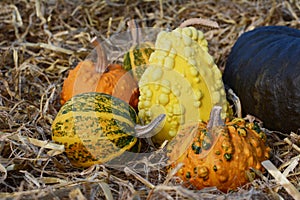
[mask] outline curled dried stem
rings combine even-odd
[[[149,138],[157,134],[162,128],[163,124],[162,124],[166,116],[165,114],[161,114],[151,121],[149,124],[145,125],[138,125],[138,123],[135,127],[136,132],[136,137],[143,138]]]
[[[100,43],[98,38],[97,37],[93,37],[91,41],[92,45],[96,48],[97,56],[96,68],[96,72],[101,73],[105,72],[106,69],[108,65],[107,55],[106,54]]]
[[[229,88],[228,91],[228,98],[232,100],[234,104],[234,105],[237,115],[238,118],[242,118],[242,112],[241,103],[239,97],[235,94],[233,90]]]
[[[181,23],[179,27],[182,28],[192,25],[198,24],[199,25],[212,28],[219,28],[219,26],[217,22],[211,20],[200,18],[192,18],[188,19]]]

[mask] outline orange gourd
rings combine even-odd
[[[209,123],[199,122],[185,126],[170,143],[168,147],[168,155],[170,163],[170,169],[175,168],[180,162],[184,165],[177,171],[176,176],[180,177],[187,187],[192,186],[198,189],[202,189],[206,187],[215,187],[224,192],[228,192],[246,184],[255,178],[255,173],[250,169],[252,168],[260,171],[264,171],[261,162],[270,158],[270,147],[267,146],[265,133],[260,129],[258,125],[252,122],[248,122],[241,118],[235,118],[224,123],[219,116],[220,112],[220,108],[214,107],[212,113]]]
[[[61,95],[61,101],[60,101],[62,105],[67,101],[74,96],[78,94],[89,92],[101,92],[107,94],[112,95],[125,101],[137,110],[137,106],[138,102],[139,92],[137,83],[129,72],[128,72],[119,64],[107,64],[106,56],[103,52],[102,48],[98,42],[96,42],[96,47],[98,59],[97,63],[92,62],[91,60],[86,60],[81,62],[72,70],[70,70],[68,77],[65,79],[62,90]]]

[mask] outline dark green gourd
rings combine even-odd
[[[282,26],[267,26],[257,28],[251,31],[247,32],[240,36],[234,45],[229,55],[223,77],[224,83],[234,90],[241,100],[243,114],[250,114],[255,116],[262,120],[266,128],[273,130],[277,130],[285,132],[296,131],[300,128],[300,30]]]

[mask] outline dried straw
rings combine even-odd
[[[127,22],[135,18],[140,27],[148,27],[173,29],[189,18],[201,18],[217,22],[220,28],[214,29],[195,25],[204,32],[209,44],[209,50],[218,66],[223,70],[232,45],[241,34],[256,27],[266,25],[283,25],[300,29],[300,5],[298,1],[271,0],[257,1],[243,1],[209,0],[205,1],[157,0],[126,1],[110,0],[101,1],[85,0],[81,1],[67,0],[1,0],[0,5],[0,77],[0,199],[7,199],[169,199],[293,199],[293,194],[283,188],[280,182],[274,181],[272,175],[266,174],[234,192],[225,194],[214,188],[208,188],[199,191],[183,187],[178,179],[171,174],[168,175],[162,164],[164,160],[154,159],[152,163],[143,162],[134,166],[124,172],[99,165],[86,169],[79,169],[72,167],[63,152],[63,147],[51,142],[51,124],[60,107],[59,101],[62,83],[69,70],[91,53],[94,47],[90,45],[91,38],[97,36],[101,41],[117,33],[127,30]],[[300,140],[297,134],[281,133],[268,131],[268,139],[273,151],[271,161],[277,170],[286,177],[286,181],[298,190],[300,173],[299,160],[299,150]],[[136,166],[145,166],[145,173],[139,173]]]

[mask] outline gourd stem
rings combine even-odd
[[[237,117],[240,118],[242,118],[242,112],[241,103],[239,97],[234,93],[232,89],[229,88],[228,91],[228,98],[229,98],[233,101],[236,113],[237,113]]]
[[[145,125],[136,125],[135,128],[136,132],[135,136],[139,138],[149,138],[155,135],[160,131],[162,127],[162,123],[164,120],[166,115],[164,114],[160,114],[160,115],[150,122],[149,124]]]
[[[221,118],[221,114],[222,108],[221,106],[214,106],[211,111],[209,121],[207,125],[207,128],[210,133],[213,133],[213,129],[216,127],[221,127],[225,126],[224,120]]]
[[[101,44],[98,39],[99,38],[95,37],[91,40],[92,45],[96,48],[97,56],[97,61],[95,66],[96,68],[96,72],[101,73],[105,72],[106,69],[108,65],[107,55],[106,55],[104,50],[101,45]]]
[[[133,45],[139,45],[141,41],[140,41],[142,37],[142,35],[141,30],[139,28],[137,23],[135,19],[133,19],[127,22],[129,23],[127,23],[129,30],[130,30],[133,41]]]
[[[181,23],[179,27],[182,28],[192,25],[199,24],[199,25],[208,27],[213,28],[219,28],[219,26],[217,22],[206,19],[200,18],[191,18],[189,19],[188,19]]]

